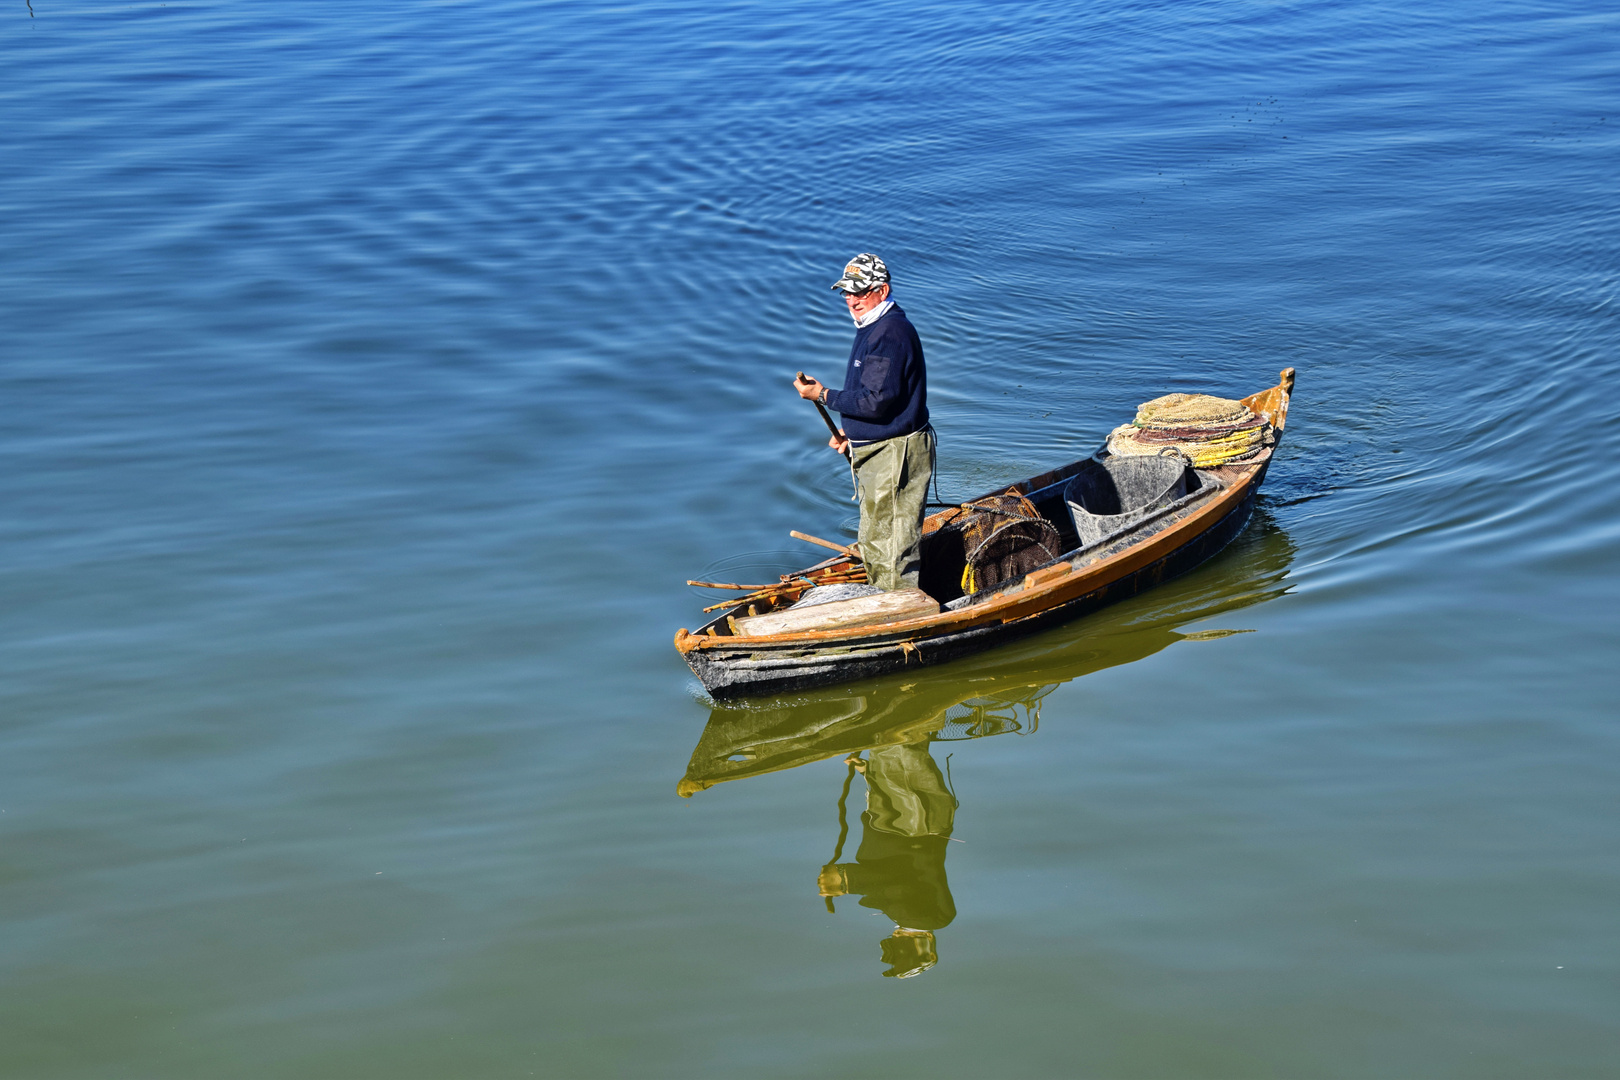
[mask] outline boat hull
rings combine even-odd
[[[775,647],[763,642],[722,650],[695,650],[684,654],[689,666],[711,696],[720,699],[791,692],[942,664],[1068,622],[1154,587],[1191,570],[1216,555],[1241,533],[1252,514],[1261,476],[1257,476],[1244,495],[1197,536],[1158,559],[1112,581],[1026,617],[923,638],[836,644],[821,648]]]

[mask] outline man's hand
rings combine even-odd
[[[838,435],[829,438],[828,446],[841,454],[846,454],[850,444],[848,438],[840,428]]]
[[[818,875],[817,885],[819,894],[824,897],[835,897],[847,895],[848,891],[847,875],[843,867],[838,865],[830,864],[823,867]]]
[[[825,389],[819,381],[807,377],[803,382],[796,378],[793,385],[800,396],[805,399],[819,402]]]

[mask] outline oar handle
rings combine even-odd
[[[837,551],[851,558],[859,559],[860,555],[857,549],[809,535],[792,529],[788,535],[794,538]]]
[[[843,438],[839,430],[825,407],[820,401],[812,399],[812,401],[831,434],[836,438]],[[804,373],[800,370],[797,374],[798,381],[802,383],[808,381]],[[850,452],[847,448],[842,453],[847,458],[852,457]]]

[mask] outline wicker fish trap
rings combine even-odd
[[[929,548],[923,561],[925,589],[943,595],[946,591],[972,594],[1015,579],[1057,558],[1063,551],[1062,540],[1055,526],[1043,516],[1027,498],[1013,491],[962,504],[954,515],[926,540]],[[956,574],[955,567],[961,567],[959,581],[939,577],[944,573]]]

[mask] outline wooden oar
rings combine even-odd
[[[730,590],[753,591],[776,588],[777,585],[758,585],[704,581],[689,579],[685,582],[689,586]],[[786,583],[832,566],[841,561],[838,556],[824,560],[804,569],[785,574],[779,575],[779,583]]]
[[[848,823],[846,811],[846,805],[854,777],[858,768],[854,759],[859,757],[859,750],[848,759],[849,768],[837,806],[840,831],[831,860],[823,868],[823,872],[836,866],[841,855],[848,833]],[[833,898],[827,895],[824,899],[829,913],[836,913]]]
[[[818,581],[807,577],[796,580],[783,580],[779,585],[762,587],[757,591],[739,598],[734,598],[703,608],[705,612],[756,603],[763,601],[773,601],[795,593],[801,593],[819,584],[842,583],[840,579],[846,575],[831,575]]]
[[[836,425],[825,407],[820,401],[811,399],[831,434],[836,439],[844,437],[839,431]],[[847,459],[852,461],[852,455],[850,449],[846,446],[842,453]],[[804,373],[800,370],[797,375],[798,382],[804,382],[808,381]]]
[[[730,607],[739,607],[764,601],[774,602],[791,596],[795,599],[807,589],[820,585],[855,583],[865,583],[866,574],[863,566],[849,566],[841,570],[820,570],[819,576],[810,576],[817,568],[794,575],[782,575],[781,581],[776,585],[752,587],[756,590],[741,597],[736,597],[705,607],[704,613]],[[743,588],[740,586],[729,586],[718,583],[702,583],[712,587]]]
[[[782,580],[809,574],[826,568],[832,566],[841,561],[838,557],[833,557],[791,574],[780,575]]]
[[[794,538],[840,552],[852,558],[859,559],[860,555],[857,549],[812,536],[792,529],[789,535]]]
[[[759,599],[783,591],[790,591],[821,583],[842,583],[854,576],[864,577],[864,567],[849,566],[842,570],[823,574],[821,579],[812,579],[809,575],[815,574],[847,560],[849,556],[840,550],[840,554],[796,572],[780,575],[778,583],[771,585],[749,585],[734,583],[712,582],[687,579],[688,586],[749,592],[753,595],[720,603],[703,609],[706,612]]]

